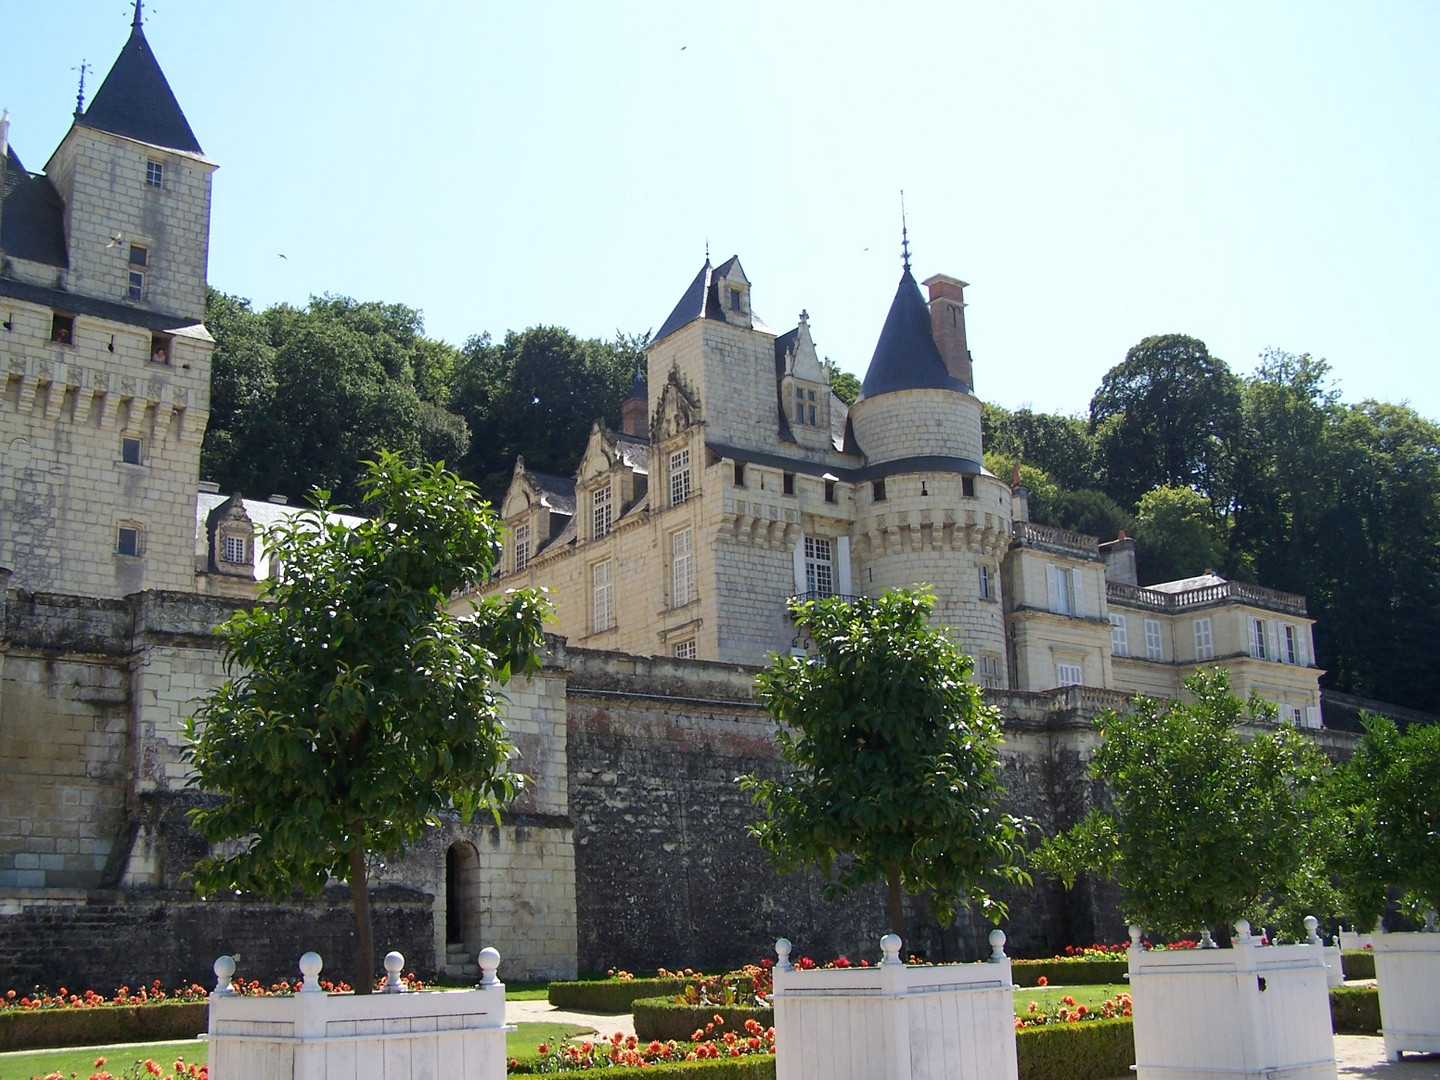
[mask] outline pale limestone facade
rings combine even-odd
[[[1318,675],[1303,598],[1213,577],[1141,588],[1135,582],[1133,540],[1107,542],[1029,522],[1026,493],[984,470],[980,407],[964,325],[963,281],[939,274],[927,280],[928,301],[906,269],[858,400],[849,410],[831,394],[803,312],[795,329],[779,336],[753,313],[752,284],[734,257],[717,268],[707,262],[648,349],[647,376],[625,404],[620,432],[596,424],[575,477],[539,476],[518,465],[500,512],[511,530],[501,574],[487,590],[543,585],[553,592],[560,633],[580,647],[761,665],[768,655],[806,648],[785,609],[789,596],[824,594],[875,596],[885,589],[928,582],[937,594],[935,617],[976,657],[975,679],[990,688],[1037,691],[1073,685],[1177,697],[1184,678],[1206,662],[1228,667],[1237,694],[1258,693],[1293,723],[1319,726]]]

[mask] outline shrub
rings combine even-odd
[[[1374,987],[1332,987],[1329,992],[1332,1028],[1337,1034],[1353,1034],[1374,1035],[1380,1032],[1380,1011],[1378,990]]]
[[[189,1039],[208,1028],[208,1004],[202,1001],[186,1003],[169,1002],[139,1006],[101,1006],[90,1008],[7,1010],[0,1012],[0,1051]]]
[[[1365,950],[1344,950],[1341,955],[1343,975],[1346,980],[1355,980],[1372,979],[1376,978],[1374,956],[1373,952]]]
[[[1024,1028],[1016,1032],[1017,1052],[1020,1080],[1094,1080],[1127,1075],[1135,1060],[1132,1020],[1116,1018],[1086,1022]]]
[[[560,981],[549,983],[548,1002],[555,1007],[595,1013],[628,1013],[634,1001],[640,998],[679,994],[685,990],[688,980],[683,978],[635,978],[622,980]]]
[[[764,1028],[773,1027],[773,1009],[742,1006],[693,1005],[679,1003],[669,998],[638,998],[632,1005],[636,1035],[642,1040],[690,1040],[698,1030],[703,1031],[709,1024],[720,1030],[710,1031],[706,1037],[718,1037],[723,1030],[742,1032],[747,1020],[754,1019]],[[716,1016],[724,1017],[724,1025],[715,1024]]]
[[[1123,983],[1128,969],[1128,960],[1122,956],[1116,959],[1072,959],[1012,960],[1012,978],[1014,983],[1022,987],[1036,987],[1043,976],[1051,986],[1104,985]]]

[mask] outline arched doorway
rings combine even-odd
[[[469,975],[477,963],[479,945],[480,871],[478,852],[474,845],[466,841],[456,841],[446,851],[446,901],[446,969],[455,969],[454,974]]]

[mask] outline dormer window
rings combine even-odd
[[[154,188],[164,188],[164,163],[154,160],[148,160],[146,168],[146,186]]]
[[[611,486],[607,483],[603,487],[596,489],[592,494],[592,539],[598,540],[610,532],[612,524],[612,509]]]
[[[223,552],[223,560],[229,563],[236,564],[247,562],[247,545],[245,537],[236,535],[228,535],[224,537]]]

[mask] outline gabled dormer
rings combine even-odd
[[[501,503],[501,519],[510,531],[500,565],[500,573],[519,573],[525,571],[532,560],[553,548],[567,544],[574,538],[575,484],[574,479],[528,470],[522,457],[517,457],[511,482]]]
[[[576,473],[575,500],[577,515],[577,538],[581,543],[600,540],[609,535],[645,496],[648,486],[649,443],[622,432],[609,432],[598,421],[593,427]]]
[[[209,512],[206,522],[209,572],[251,581],[255,580],[255,526],[245,507],[243,497],[238,492]]]
[[[808,312],[802,311],[796,329],[776,339],[775,347],[778,385],[778,401],[782,417],[781,436],[790,440],[812,448],[834,449],[831,434],[831,393],[827,371],[816,351],[808,324]]]
[[[750,284],[736,255],[732,257],[714,270],[713,279],[723,319],[728,323],[748,327],[752,326],[752,314],[750,302]]]

